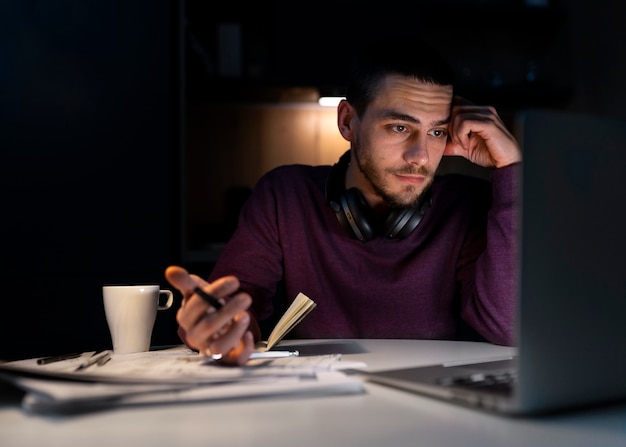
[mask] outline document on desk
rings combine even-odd
[[[340,354],[250,360],[246,365],[241,367],[225,366],[186,349],[175,349],[113,356],[106,364],[77,371],[76,366],[84,362],[84,356],[44,365],[37,365],[36,358],[0,364],[0,377],[26,391],[23,407],[32,412],[78,412],[102,407],[182,402],[265,396],[342,394],[359,393],[363,391],[362,379],[344,374],[341,369],[365,367],[361,362],[343,362]]]

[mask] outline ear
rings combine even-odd
[[[353,120],[358,118],[354,109],[348,101],[344,99],[340,101],[338,105],[337,112],[337,119],[338,127],[339,131],[343,137],[347,141],[352,141],[353,129]]]

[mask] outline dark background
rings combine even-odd
[[[355,1],[300,4],[295,12],[290,1],[260,2],[248,7],[197,0],[54,0],[1,0],[0,5],[0,128],[1,252],[0,360],[110,347],[110,340],[102,306],[101,287],[105,284],[155,283],[167,286],[162,274],[167,265],[180,263],[185,252],[182,186],[186,174],[181,159],[185,142],[186,105],[195,101],[244,101],[271,98],[284,88],[313,85],[322,89],[340,89],[351,52],[371,37],[403,28],[425,35],[446,52],[460,74],[462,90],[474,99],[489,102],[511,112],[527,106],[562,108],[626,119],[625,98],[626,56],[623,14],[611,0],[550,1],[547,9],[526,8],[522,1],[421,1],[370,7]],[[220,73],[218,26],[227,22],[240,25],[241,70],[234,76]],[[175,308],[159,313],[152,341],[157,345],[176,343]]]
[[[163,269],[177,258],[178,172],[177,165],[178,131],[177,48],[174,37],[179,23],[168,0],[140,1],[3,1],[0,5],[0,69],[1,169],[2,305],[0,309],[0,359],[105,348],[111,344],[104,316],[101,288],[104,284],[158,283],[164,286]],[[153,342],[166,343],[172,339],[173,311],[161,311]]]

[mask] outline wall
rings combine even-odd
[[[163,270],[177,259],[178,156],[176,152],[178,133],[176,73],[175,33],[169,1],[92,0],[85,2],[58,0],[52,2],[11,0],[0,2],[0,171],[2,259],[1,284],[3,298],[0,313],[0,359],[96,349],[111,346],[103,311],[101,288],[103,284],[151,282],[165,285]],[[172,343],[173,313],[160,312],[154,343]]]
[[[263,173],[279,165],[295,163],[314,164],[333,164],[349,146],[337,130],[336,109],[311,103],[270,103],[235,105],[213,104],[198,104],[190,108],[187,132],[188,146],[186,162],[186,204],[188,228],[188,246],[194,251],[210,249],[211,244],[222,244],[228,237],[233,227],[224,228],[224,223],[234,223],[226,215],[237,197],[232,195],[232,188],[252,188]],[[197,255],[188,251],[184,257],[185,261],[194,259]]]
[[[622,120],[626,120],[626,85],[626,28],[623,23],[626,16],[626,3],[609,0],[586,1],[582,0],[571,0],[563,3],[570,4],[570,18],[567,35],[572,51],[572,67],[570,75],[573,82],[575,94],[571,106],[574,110]]]

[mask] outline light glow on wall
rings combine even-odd
[[[345,97],[332,96],[323,96],[319,98],[318,103],[320,106],[329,107],[336,107],[342,99],[345,99]]]

